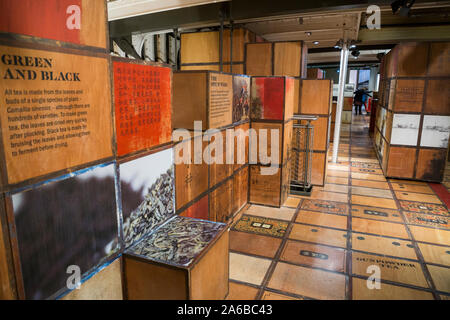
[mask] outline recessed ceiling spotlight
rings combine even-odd
[[[318,45],[319,43],[319,41],[314,41],[313,43],[314,45]]]

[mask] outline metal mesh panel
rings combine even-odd
[[[299,190],[305,191],[311,187],[312,161],[312,153],[311,149],[313,145],[314,128],[310,123],[310,121],[297,121],[293,126],[293,134],[291,150],[292,150],[291,182],[290,184],[292,193]]]

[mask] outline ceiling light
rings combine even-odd
[[[312,33],[310,32],[306,32],[304,33],[308,36],[311,36]]]
[[[314,45],[318,45],[319,43],[319,41],[314,41],[313,43]]]

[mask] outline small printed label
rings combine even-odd
[[[322,253],[314,252],[306,250],[301,250],[300,253],[300,255],[314,258],[318,258],[323,260],[327,260],[328,259],[328,255]]]
[[[371,210],[364,210],[364,214],[371,215],[386,217],[388,217],[388,214],[387,213]]]

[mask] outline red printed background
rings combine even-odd
[[[119,156],[146,149],[170,142],[172,133],[171,106],[171,72],[170,68],[143,65],[121,62],[113,62],[114,76],[114,91],[117,145],[117,151]]]
[[[252,97],[252,119],[256,120],[260,119],[275,120],[283,120],[284,90],[284,78],[271,78],[257,77],[252,79],[253,80]]]
[[[106,47],[106,23],[105,4],[99,0],[0,0],[0,32],[8,32],[73,43],[101,47]],[[79,19],[80,23],[79,28],[68,29],[67,25],[69,20],[69,25],[73,26],[73,19],[75,11],[72,6],[77,6],[80,11]]]

